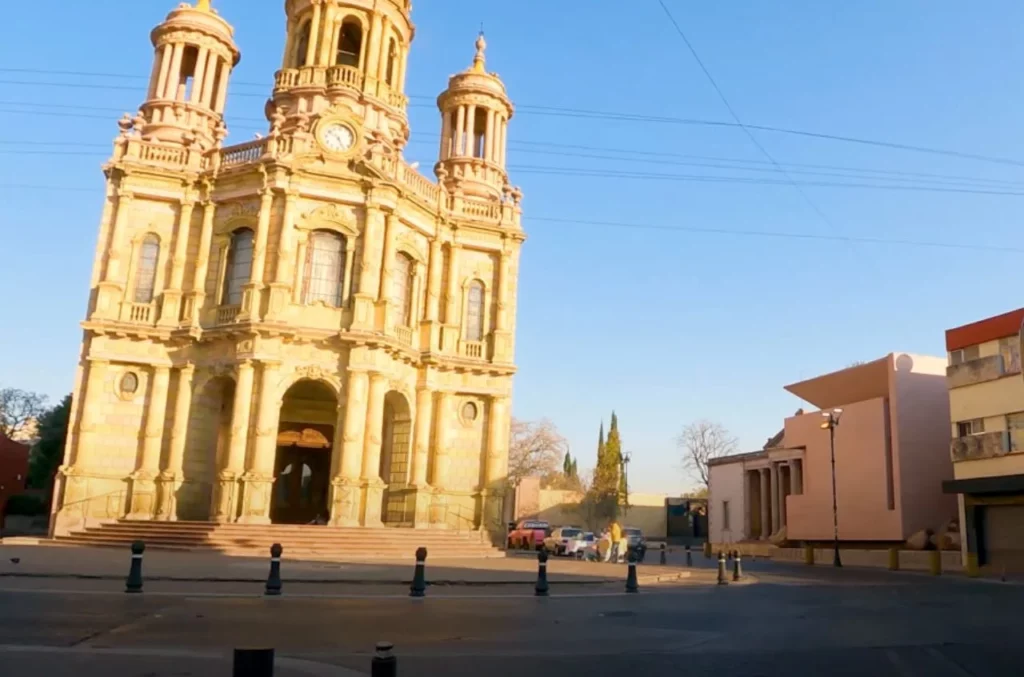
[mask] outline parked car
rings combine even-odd
[[[578,559],[584,559],[588,548],[593,547],[596,543],[596,535],[592,532],[584,532],[572,540],[569,544],[566,550],[566,555],[574,557]]]
[[[544,539],[544,546],[547,551],[556,555],[565,555],[569,554],[570,545],[574,544],[575,540],[583,534],[582,528],[567,526],[557,528],[552,531],[551,535]]]
[[[521,520],[510,533],[508,537],[508,549],[540,550],[544,545],[544,541],[549,535],[551,528],[547,522],[534,520]]]
[[[632,552],[636,554],[636,558],[638,562],[642,562],[645,557],[647,549],[647,544],[642,532],[639,528],[629,527],[623,528],[623,534],[627,541],[627,552]]]

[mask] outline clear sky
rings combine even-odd
[[[431,102],[450,74],[469,66],[481,21],[487,32],[489,67],[501,74],[520,109],[509,130],[512,181],[524,189],[524,225],[529,235],[521,267],[515,416],[552,419],[569,439],[582,467],[593,465],[598,424],[617,410],[634,490],[678,492],[693,483],[682,474],[674,437],[685,423],[705,416],[728,426],[746,451],[760,447],[801,404],[783,385],[896,350],[942,355],[944,329],[1024,305],[1017,289],[1023,245],[1019,220],[1024,167],[765,131],[752,132],[794,181],[845,185],[805,185],[800,194],[738,127],[586,117],[566,109],[730,122],[732,118],[655,0],[515,0],[418,0],[413,11],[418,30],[407,77],[413,140],[405,156],[429,169],[436,159],[439,117]],[[1023,160],[1022,93],[1024,4],[1012,0],[819,2],[815,0],[692,2],[665,0],[742,122]],[[0,52],[0,318],[0,383],[44,392],[55,400],[71,390],[102,197],[101,164],[117,131],[115,120],[141,103],[151,65],[150,29],[176,4],[170,0],[8,3]],[[283,0],[215,0],[215,6],[234,24],[243,59],[233,78],[229,106],[230,142],[243,142],[266,128],[262,107],[280,59],[284,36]],[[842,241],[843,237],[954,243],[960,248]],[[822,238],[763,236],[756,232],[810,235]],[[958,179],[910,176],[899,172],[951,175]],[[793,164],[868,169],[866,173]],[[626,229],[608,222],[654,226]],[[89,77],[54,71],[101,73]]]

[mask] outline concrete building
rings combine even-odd
[[[843,409],[835,435],[835,452],[839,539],[849,544],[901,542],[916,531],[946,523],[956,515],[956,503],[942,492],[942,481],[953,477],[947,449],[950,434],[945,423],[949,408],[945,390],[945,359],[893,352],[883,358],[787,386],[787,390],[820,410],[807,413],[800,411],[785,420],[783,430],[761,450],[711,461],[709,505],[711,540],[717,544],[752,540],[821,542],[833,539],[832,480],[829,430],[822,428],[824,410]]]
[[[469,69],[453,75],[438,99],[440,144],[433,180],[402,159],[410,134],[405,83],[413,27],[410,0],[286,0],[286,48],[266,107],[267,133],[255,140],[224,148],[228,84],[240,57],[232,27],[204,0],[178,5],[151,34],[155,50],[150,85],[137,115],[125,115],[105,172],[107,181],[65,458],[59,473],[53,527],[57,535],[91,520],[203,520],[257,524],[327,521],[333,526],[451,526],[500,529],[507,467],[519,255],[522,243],[520,191],[509,183],[505,167],[507,130],[514,111],[503,82],[486,68],[483,35]]]
[[[1024,321],[1024,308],[948,330],[945,338],[949,361],[947,376],[952,441],[950,448],[954,478],[944,484],[944,489],[959,498],[961,545],[965,567],[968,563],[1024,572],[1024,379],[1021,374],[1021,328]]]

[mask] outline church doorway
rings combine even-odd
[[[329,518],[328,505],[331,463],[337,405],[337,398],[329,387],[320,382],[304,380],[291,387],[283,398],[274,473],[274,482],[271,506],[271,522],[277,524],[326,524]]]
[[[385,397],[381,440],[382,440],[379,475],[386,484],[382,498],[381,514],[384,524],[392,526],[402,526],[411,524],[415,508],[414,495],[407,489],[411,479],[411,430],[412,424],[410,408],[405,396],[396,391],[389,391]]]

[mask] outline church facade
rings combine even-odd
[[[231,27],[206,0],[178,5],[152,33],[155,55],[148,93],[137,114],[120,119],[113,155],[104,168],[107,183],[66,451],[55,494],[53,533],[64,534],[93,522],[114,519],[501,529],[505,497],[519,260],[522,242],[520,191],[507,182],[506,131],[514,109],[501,79],[486,70],[483,35],[470,68],[452,76],[438,100],[441,142],[433,180],[402,159],[410,133],[404,79],[413,34],[410,0],[286,0],[286,50],[266,107],[268,133],[242,145],[225,146],[224,112],[232,70],[240,58]]]

